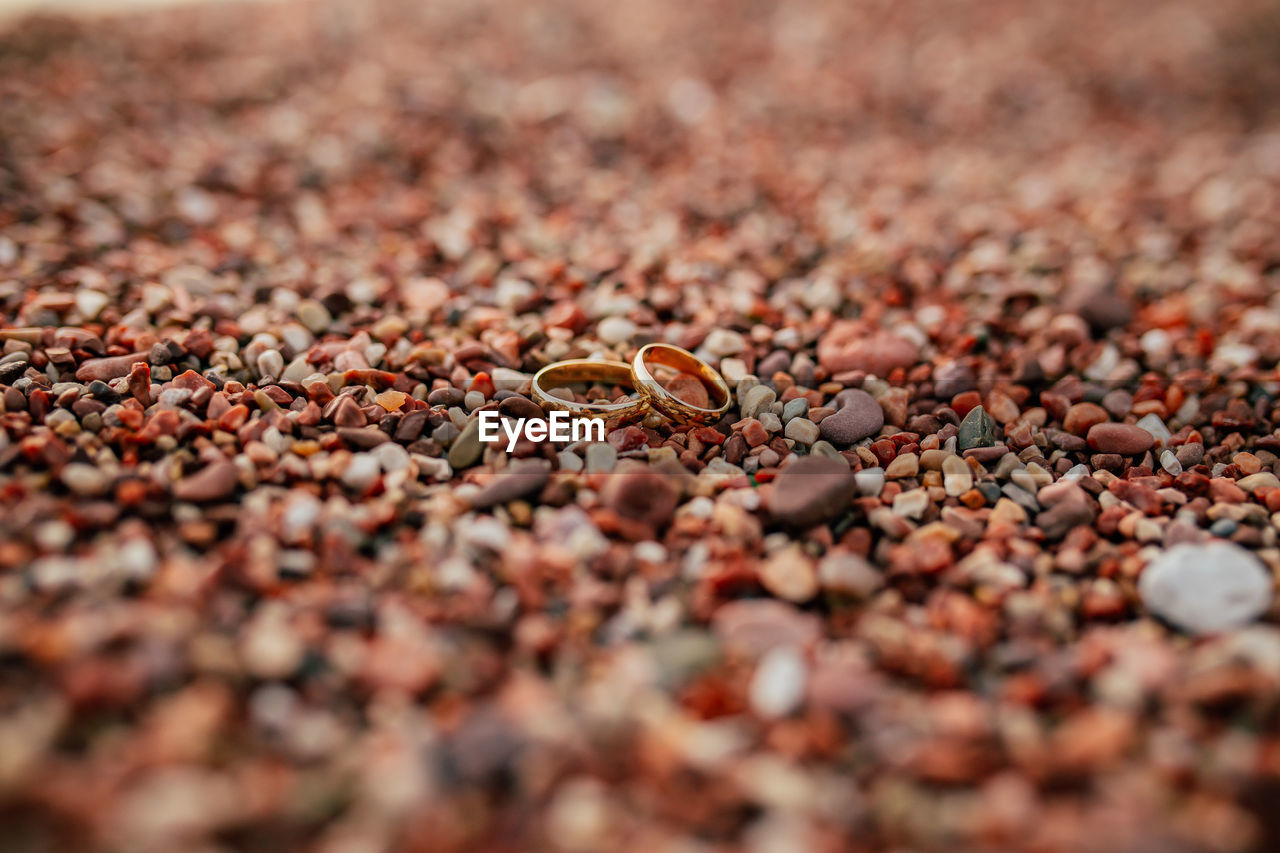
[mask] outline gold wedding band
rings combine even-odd
[[[643,394],[638,394],[633,398],[622,402],[600,403],[581,403],[550,395],[547,390],[564,387],[572,383],[597,383],[607,386],[636,386],[631,369],[625,363],[583,359],[573,359],[550,364],[538,371],[533,378],[531,385],[532,400],[544,408],[556,409],[581,416],[611,419],[642,416],[649,407],[649,399]]]
[[[688,351],[670,344],[652,343],[642,347],[635,355],[631,368],[632,381],[641,394],[647,397],[653,408],[676,421],[684,423],[715,421],[729,409],[731,401],[728,385],[720,374],[706,363]],[[696,377],[707,389],[713,407],[705,408],[692,405],[677,397],[655,378],[647,365],[651,362]]]

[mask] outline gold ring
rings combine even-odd
[[[708,364],[684,349],[666,343],[652,343],[644,346],[635,354],[631,368],[633,385],[648,398],[654,408],[676,421],[684,423],[713,421],[722,416],[729,408],[731,401],[728,385],[721,375]],[[697,378],[707,389],[712,408],[705,408],[693,405],[676,396],[659,382],[650,371],[647,362],[651,362]]]
[[[603,403],[581,403],[550,395],[547,389],[561,388],[570,383],[599,383],[608,386],[621,385],[635,387],[630,368],[625,363],[583,359],[573,359],[550,364],[538,371],[533,378],[531,385],[531,395],[534,402],[546,409],[555,409],[583,416],[610,419],[643,415],[649,407],[649,400],[642,394],[637,394],[635,398],[621,402]]]

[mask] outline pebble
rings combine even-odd
[[[995,446],[997,439],[997,432],[998,428],[994,419],[989,416],[983,406],[979,405],[970,410],[960,423],[957,435],[957,447],[961,452],[974,448]]]
[[[550,478],[550,470],[543,460],[519,460],[498,473],[481,491],[470,498],[471,506],[476,509],[485,509],[535,495],[542,490]]]
[[[147,362],[150,353],[133,353],[125,355],[91,359],[87,360],[77,369],[75,376],[78,382],[88,382],[96,380],[106,381],[128,375],[133,365]]]
[[[807,415],[809,408],[809,404],[808,400],[802,397],[798,397],[787,402],[784,406],[781,417],[782,423],[788,423],[794,419],[800,417]]]
[[[717,357],[733,356],[742,352],[747,346],[746,341],[740,333],[726,329],[718,328],[712,330],[707,336],[702,345],[708,352]]]
[[[769,408],[777,399],[776,391],[764,385],[756,385],[747,390],[746,394],[740,399],[740,412],[743,419],[755,418],[763,411]]]
[[[971,489],[973,484],[973,472],[969,465],[963,458],[953,455],[949,455],[943,458],[942,467],[944,482],[944,490],[948,496],[957,497]]]
[[[59,475],[59,479],[75,494],[84,497],[94,497],[105,493],[110,483],[110,477],[95,465],[76,463],[70,463],[65,465]]]
[[[712,625],[724,646],[731,650],[757,656],[767,653],[771,649],[790,647],[804,649],[816,644],[822,635],[822,623],[815,614],[797,609],[794,605],[775,599],[763,598],[732,601],[718,607],[712,618]]]
[[[1280,479],[1273,473],[1267,471],[1251,474],[1238,480],[1235,484],[1242,490],[1252,493],[1260,489],[1275,489],[1280,488]]]
[[[834,403],[837,409],[835,413],[826,417],[818,424],[822,438],[835,445],[850,445],[865,438],[879,433],[885,422],[884,412],[876,399],[866,392],[858,389],[846,389],[837,394]]]
[[[1063,419],[1063,429],[1075,435],[1085,436],[1091,427],[1109,421],[1110,417],[1107,411],[1102,407],[1096,404],[1088,402],[1081,402],[1071,406]]]
[[[483,452],[483,446],[479,439],[479,419],[471,419],[454,440],[449,450],[447,458],[450,465],[454,470],[458,470],[469,467],[479,461]]]
[[[833,459],[810,455],[784,467],[773,482],[769,502],[769,510],[775,520],[791,527],[806,528],[841,515],[847,510],[857,490],[856,482],[848,467]]]
[[[1155,441],[1151,433],[1144,429],[1133,425],[1104,423],[1093,426],[1087,434],[1087,441],[1090,448],[1101,453],[1112,453],[1130,456],[1144,453],[1152,447]]]
[[[885,329],[869,333],[862,323],[853,321],[836,321],[819,342],[817,351],[819,364],[831,373],[859,370],[881,377],[887,377],[895,368],[912,366],[919,359],[919,350],[916,344]]]
[[[1172,437],[1171,434],[1161,419],[1154,414],[1147,414],[1134,425],[1152,435],[1154,446],[1167,447]]]
[[[667,524],[674,514],[680,496],[672,478],[645,467],[635,467],[616,471],[609,479],[601,493],[602,503],[624,518],[657,527]]]
[[[812,560],[798,543],[793,543],[766,558],[758,572],[761,585],[772,594],[780,598],[797,603],[809,601],[817,595],[819,588],[816,570]]]
[[[600,321],[597,330],[597,335],[601,341],[609,345],[619,345],[630,341],[638,331],[635,323],[623,316],[610,316]]]
[[[854,477],[858,493],[864,497],[877,497],[883,489],[886,478],[886,473],[881,467],[864,468],[854,473]]]
[[[892,512],[896,515],[907,518],[918,519],[922,517],[930,504],[929,495],[924,489],[914,489],[899,493],[894,499],[892,506]]]
[[[173,493],[176,498],[183,501],[200,502],[219,500],[230,497],[235,492],[239,479],[236,465],[227,459],[210,463],[199,471],[175,483],[173,487]]]
[[[1166,449],[1160,454],[1160,461],[1161,467],[1171,475],[1176,477],[1184,471],[1183,467],[1177,458],[1176,454],[1170,450]]]
[[[1274,596],[1272,576],[1252,553],[1232,543],[1212,542],[1205,544],[1180,544],[1163,551],[1148,563],[1139,577],[1138,589],[1144,605],[1152,612],[1174,626],[1193,634],[1207,634],[1231,630],[1248,624],[1267,612]]]
[[[341,476],[342,483],[348,488],[361,493],[365,492],[377,482],[381,472],[377,458],[370,453],[355,453],[351,457]]]
[[[594,442],[587,445],[584,452],[585,468],[588,473],[606,473],[613,470],[617,462],[618,457],[617,450],[611,445],[606,442]]]
[[[785,437],[791,439],[804,446],[810,446],[819,440],[820,432],[819,426],[806,418],[795,418],[787,423],[784,433]]]
[[[853,553],[845,552],[830,552],[818,563],[818,580],[822,589],[828,592],[850,596],[865,600],[884,585],[883,574],[865,559]]]
[[[904,453],[894,458],[885,469],[884,476],[889,479],[897,479],[915,477],[919,471],[919,457],[914,453]]]
[[[751,680],[748,691],[748,698],[752,711],[758,716],[768,719],[784,718],[799,709],[803,702],[808,675],[807,665],[799,650],[792,646],[782,646],[770,650],[763,655]]]
[[[949,362],[935,370],[934,374],[935,396],[944,401],[949,401],[959,394],[974,390],[976,386],[976,378],[972,369],[962,362]]]

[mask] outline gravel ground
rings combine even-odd
[[[1280,546],[1280,6],[1273,2],[633,2],[437,2],[198,6],[105,19],[28,18],[0,36],[0,850],[623,851],[1265,851],[1280,848],[1280,609],[1272,600]],[[611,423],[604,444],[479,444],[477,411],[532,417],[530,374],[554,360],[598,355],[623,361],[652,340],[694,349],[729,380],[734,404],[718,424]],[[626,388],[577,389],[583,399],[621,396]]]

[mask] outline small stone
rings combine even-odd
[[[822,633],[822,623],[817,615],[797,609],[794,605],[775,599],[760,598],[731,601],[719,607],[712,618],[713,628],[725,646],[732,650],[753,655],[763,654],[771,649],[785,647],[806,648],[818,642]]]
[[[1205,449],[1203,444],[1198,442],[1182,444],[1174,451],[1177,459],[1184,469],[1192,468],[1200,464],[1203,460]]]
[[[1216,633],[1241,627],[1263,615],[1270,607],[1274,593],[1272,576],[1252,553],[1234,544],[1226,542],[1211,542],[1206,544],[1181,544],[1168,549],[1149,562],[1139,577],[1138,590],[1145,606],[1159,617],[1185,631],[1196,634]]]
[[[1003,523],[1008,524],[1023,524],[1027,519],[1027,514],[1024,508],[1007,497],[1002,497],[997,500],[989,518],[991,524]]]
[[[888,376],[895,368],[912,366],[919,357],[918,347],[911,341],[885,330],[875,331],[869,334],[864,324],[853,321],[836,321],[819,342],[817,350],[820,365],[833,374],[847,371],[860,370],[882,377]]]
[[[951,454],[943,459],[942,468],[944,479],[944,490],[948,496],[958,497],[973,487],[973,471],[963,458]]]
[[[96,319],[101,312],[112,301],[108,295],[100,291],[89,288],[81,288],[76,291],[75,300],[76,309],[85,319],[91,321]]]
[[[746,348],[746,341],[740,333],[729,329],[716,328],[709,333],[703,343],[703,347],[714,356],[720,357],[737,355]]]
[[[635,323],[623,316],[609,316],[600,321],[597,328],[597,337],[603,342],[611,346],[626,343],[635,335],[637,328]]]
[[[369,489],[379,478],[381,471],[376,457],[369,453],[356,453],[351,456],[349,463],[341,475],[341,481],[347,487],[355,491],[363,493]]]
[[[541,491],[550,478],[550,471],[544,460],[522,460],[511,465],[499,473],[477,494],[469,500],[475,509],[484,509],[534,495]]]
[[[858,492],[862,497],[877,497],[883,489],[886,478],[885,471],[877,466],[856,471],[854,477]]]
[[[1009,395],[997,389],[989,392],[984,409],[998,423],[1007,426],[1016,420],[1019,416],[1020,412],[1017,405]]]
[[[740,381],[749,375],[747,369],[746,364],[742,359],[736,358],[722,358],[720,364],[720,372],[729,384],[733,385]]]
[[[490,377],[497,391],[506,390],[522,394],[527,393],[530,389],[532,378],[530,374],[504,367],[496,367],[491,372]]]
[[[75,374],[77,381],[84,383],[96,380],[107,381],[128,375],[134,364],[146,363],[149,357],[149,353],[133,353],[125,355],[91,359],[87,360],[80,365]]]
[[[782,427],[782,423],[779,417],[771,411],[761,412],[758,418],[759,422],[766,431],[771,434],[781,431]]]
[[[585,451],[585,470],[589,473],[605,473],[613,470],[617,462],[617,450],[610,444],[603,442],[594,442],[587,445]]]
[[[809,408],[809,404],[807,399],[803,397],[798,397],[787,402],[783,409],[781,419],[784,423],[788,423],[792,420],[798,417],[803,417],[807,415]]]
[[[784,435],[802,445],[809,446],[818,441],[820,433],[819,426],[806,418],[795,418],[787,423]]]
[[[601,493],[602,503],[624,518],[659,527],[668,523],[674,514],[679,498],[679,494],[673,481],[670,477],[644,467],[637,467],[624,470],[620,469],[611,476]]]
[[[817,595],[819,588],[816,571],[812,560],[797,542],[776,552],[764,561],[758,572],[760,581],[763,587],[777,597],[797,603],[802,603],[810,600]]]
[[[285,365],[283,357],[276,349],[267,349],[260,354],[257,360],[257,365],[260,375],[272,377],[278,379],[282,376]]]
[[[1144,453],[1151,448],[1155,441],[1151,433],[1137,426],[1123,424],[1105,423],[1093,426],[1088,432],[1087,441],[1091,448],[1100,453],[1112,453],[1131,456]]]
[[[769,509],[773,518],[780,523],[797,528],[806,528],[843,514],[848,508],[857,489],[856,481],[847,466],[831,458],[810,455],[802,458],[782,468],[773,483],[769,501]]]
[[[961,362],[951,362],[939,367],[934,373],[935,396],[939,399],[948,402],[952,400],[956,395],[972,390],[976,387],[976,379],[971,368]]]
[[[298,320],[309,331],[314,334],[319,334],[325,331],[332,323],[332,317],[324,305],[314,299],[307,299],[299,303],[296,312]]]
[[[818,580],[822,589],[828,592],[864,599],[869,597],[884,584],[883,575],[866,560],[854,553],[842,552],[832,552],[823,558],[818,565]]]
[[[979,405],[972,409],[961,422],[957,435],[957,448],[962,452],[973,448],[995,446],[997,439],[997,427],[995,421],[987,413],[983,406]]]
[[[749,686],[748,697],[752,711],[759,717],[770,719],[786,717],[800,708],[803,702],[808,675],[808,668],[802,654],[793,646],[781,646],[766,652],[760,660]]]
[[[235,464],[228,460],[220,460],[207,465],[198,472],[179,481],[173,487],[173,493],[176,498],[183,501],[199,502],[226,499],[234,493],[238,483],[238,472]]]
[[[389,389],[380,393],[374,397],[374,402],[379,406],[388,412],[397,411],[404,406],[406,402],[410,399],[408,395],[403,392]]]
[[[1109,416],[1106,410],[1096,404],[1088,402],[1082,402],[1074,405],[1068,410],[1063,420],[1063,429],[1075,435],[1085,436],[1091,427],[1109,421]]]
[[[753,418],[773,404],[777,398],[776,391],[764,385],[756,385],[749,389],[740,400],[740,412],[743,419]]]
[[[1183,467],[1178,460],[1176,455],[1173,451],[1166,449],[1160,454],[1160,463],[1162,468],[1171,475],[1176,477],[1183,472]]]
[[[110,481],[109,476],[94,465],[79,463],[69,463],[63,467],[58,477],[74,494],[84,497],[92,497],[100,495],[107,491]]]
[[[483,446],[479,439],[479,418],[469,421],[461,432],[454,440],[450,448],[447,458],[450,466],[455,470],[469,467],[479,460],[483,452]]]
[[[919,471],[919,457],[914,453],[906,453],[895,457],[885,469],[885,477],[889,479],[897,479],[915,477]]]
[[[885,419],[884,412],[876,399],[866,392],[858,389],[847,389],[837,394],[834,402],[837,412],[822,419],[819,425],[821,437],[835,445],[850,445],[864,438],[877,434],[884,425]]]
[[[1236,454],[1232,457],[1232,461],[1243,475],[1247,476],[1259,473],[1261,470],[1261,461],[1256,455],[1246,452],[1241,452]]]
[[[1156,446],[1167,447],[1172,437],[1168,429],[1160,418],[1153,414],[1148,414],[1138,421],[1135,426],[1147,432],[1151,435]]]
[[[770,437],[769,433],[760,421],[753,418],[746,420],[741,431],[741,435],[750,447],[758,447],[768,442]]]
[[[892,512],[896,515],[907,518],[918,519],[922,517],[930,503],[927,491],[923,489],[914,489],[902,492],[895,496],[892,507]]]
[[[1280,478],[1268,471],[1251,474],[1236,481],[1236,485],[1244,491],[1252,493],[1259,489],[1280,488]]]

